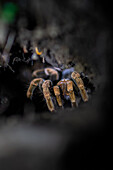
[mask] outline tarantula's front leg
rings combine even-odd
[[[37,78],[33,80],[32,80],[29,87],[27,91],[27,97],[31,99],[32,99],[33,93],[36,87],[38,86],[40,90],[41,88],[41,87],[44,81],[42,78]]]
[[[75,71],[71,74],[71,77],[74,82],[77,86],[80,92],[82,98],[84,102],[88,101],[88,96],[84,86],[84,84],[81,78],[79,73]]]
[[[60,81],[57,83],[57,86],[54,86],[54,92],[59,106],[62,106],[62,101],[60,95],[60,91],[59,87],[60,87],[62,91],[64,96],[65,96],[65,95],[70,97],[70,102],[71,100],[72,107],[75,106],[77,106],[76,99],[73,89],[73,82],[72,81],[67,79],[64,79]]]
[[[76,101],[75,95],[73,89],[73,82],[71,81],[67,81],[67,90],[69,93],[70,98],[72,106],[73,107],[74,106],[78,106],[77,102]]]
[[[50,88],[52,84],[53,83],[49,80],[45,80],[43,84],[42,85],[44,97],[45,99],[49,110],[52,112],[55,110],[53,102],[51,97]]]
[[[32,99],[33,93],[33,92],[37,86],[38,86],[40,90],[43,89],[43,94],[47,104],[48,108],[51,112],[55,110],[54,105],[52,100],[51,95],[49,88],[51,87],[52,82],[49,80],[47,80],[43,81],[45,80],[41,78],[37,78],[33,80],[32,80],[28,89],[27,93],[27,97],[31,99]]]
[[[60,90],[58,86],[54,86],[53,88],[55,96],[56,96],[56,99],[59,106],[62,107],[63,106],[61,97]]]

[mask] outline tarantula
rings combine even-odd
[[[70,99],[72,107],[74,106],[77,107],[78,105],[76,98],[76,94],[80,96],[84,102],[87,102],[88,100],[88,95],[83,81],[80,74],[78,72],[74,71],[71,73],[71,79],[65,78],[59,80],[59,75],[58,71],[54,68],[46,68],[42,69],[38,69],[33,72],[32,75],[34,78],[31,82],[27,91],[27,97],[31,99],[32,99],[34,91],[37,87],[43,95],[45,99],[48,108],[51,112],[55,111],[55,105],[53,101],[53,97],[55,97],[57,102],[57,104],[59,107],[63,107],[63,98],[67,100]],[[39,77],[39,75],[42,71],[43,72],[51,78],[48,80],[43,79],[43,77]],[[57,85],[53,85],[53,83],[51,80],[55,81]]]

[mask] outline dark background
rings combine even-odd
[[[36,116],[32,107],[26,105],[25,110],[25,117],[21,119],[21,118],[17,116],[9,117],[8,119],[2,118],[0,126],[0,170],[11,169],[21,169],[26,170],[33,169],[71,169],[73,166],[73,169],[110,169],[112,162],[112,109],[112,46],[112,5],[110,1],[102,1],[102,2],[95,0],[91,1],[89,0],[51,1],[38,1],[32,0],[34,1],[19,1],[21,8],[25,8],[27,12],[31,13],[33,17],[41,18],[39,23],[50,24],[54,21],[63,23],[64,27],[68,24],[73,24],[74,29],[63,43],[67,45],[71,48],[72,54],[76,54],[81,56],[95,69],[97,76],[95,82],[98,87],[87,104],[80,105],[78,109],[72,109],[68,108],[63,111],[59,111],[52,115],[48,113],[44,113],[45,119],[41,119],[38,115]],[[28,3],[27,9],[26,7],[26,3]]]

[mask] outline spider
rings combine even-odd
[[[38,69],[33,72],[32,75],[34,78],[31,82],[27,91],[27,98],[28,98],[32,99],[34,92],[34,91],[38,86],[38,88],[43,95],[47,105],[49,111],[51,112],[55,111],[55,106],[53,98],[54,97],[56,98],[57,104],[58,106],[63,108],[63,101],[62,97],[67,100],[68,99],[70,99],[72,108],[73,107],[77,107],[78,105],[75,93],[79,93],[76,95],[80,94],[81,97],[84,102],[87,102],[88,100],[88,94],[85,87],[84,83],[79,72],[73,71],[71,74],[71,78],[64,78],[60,80],[59,79],[59,75],[58,71],[54,68],[46,68],[42,69]],[[46,80],[41,77],[38,77],[38,76],[40,72],[43,72],[51,78],[47,80]],[[53,85],[52,79],[53,80],[57,82],[56,85]]]

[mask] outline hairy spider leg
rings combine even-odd
[[[80,92],[82,98],[84,102],[88,101],[88,95],[85,89],[85,87],[82,79],[81,78],[79,73],[75,71],[71,74],[71,77],[74,82],[77,86]]]
[[[59,75],[58,71],[54,70],[56,69],[50,68],[47,68],[43,69],[38,69],[34,71],[33,70],[32,77],[37,77],[39,73],[43,72],[46,74],[44,75],[50,76],[53,81],[54,79],[57,80],[59,79]]]
[[[70,97],[70,102],[71,100],[72,107],[75,106],[77,106],[76,99],[73,89],[73,82],[71,80],[65,79],[63,79],[57,83],[57,86],[61,86],[60,87],[62,91],[64,96],[66,95]]]
[[[70,81],[67,81],[67,90],[69,93],[70,98],[72,106],[72,107],[75,106],[77,107],[78,105],[76,101],[76,99],[73,88],[73,83],[70,79]]]
[[[58,71],[52,68],[45,68],[44,70],[46,75],[48,75],[52,77],[55,77],[55,80],[58,80],[59,79],[59,75]]]
[[[60,90],[58,86],[55,86],[53,87],[54,93],[56,97],[57,102],[60,107],[63,107],[62,100],[60,94],[61,96],[60,91]]]
[[[28,98],[32,99],[33,93],[36,87],[38,86],[40,90],[41,88],[41,87],[44,81],[44,79],[40,78],[35,78],[37,79],[33,79],[31,82],[29,87],[27,91],[27,98]]]
[[[48,107],[48,108],[51,112],[55,111],[55,109],[52,99],[50,91],[50,86],[51,88],[52,82],[49,80],[45,80],[43,84],[42,85],[44,97],[46,101],[46,103]]]

